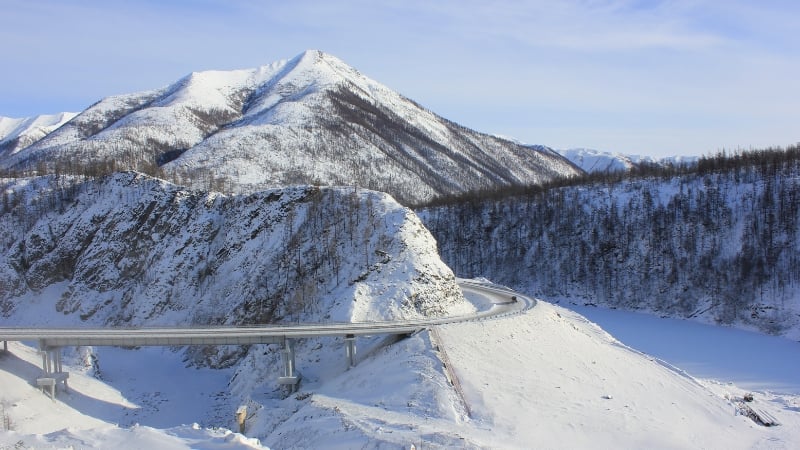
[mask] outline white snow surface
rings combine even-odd
[[[11,154],[33,144],[75,117],[78,113],[66,112],[56,114],[35,116],[24,118],[12,118],[0,116],[0,149],[8,145]]]
[[[557,149],[555,151],[588,173],[626,171],[631,169],[643,163],[654,164],[672,164],[691,163],[696,161],[697,157],[677,156],[662,158],[656,158],[655,157],[604,151],[586,148],[572,148],[568,149]]]
[[[724,383],[732,383],[748,390],[767,391],[800,395],[800,346],[796,340],[784,337],[770,335],[751,330],[668,317],[661,317],[647,313],[591,306],[568,304],[569,308],[578,312],[601,326],[616,337],[641,351],[667,361],[701,378],[718,380]]]
[[[258,440],[218,428],[204,428],[193,422],[180,423],[181,419],[190,418],[215,398],[206,389],[223,389],[225,374],[221,371],[187,369],[167,351],[149,349],[136,351],[117,349],[105,349],[104,355],[113,355],[109,378],[102,380],[93,377],[77,359],[70,364],[69,393],[60,392],[56,401],[52,401],[30,383],[40,374],[40,358],[36,350],[20,343],[10,342],[8,354],[0,353],[0,400],[6,426],[0,426],[0,448],[39,449],[144,449],[263,449]],[[162,395],[160,389],[167,390],[170,394]],[[176,393],[181,402],[174,401]]]
[[[292,58],[252,69],[195,72],[164,88],[103,98],[62,127],[34,143],[11,154],[0,154],[0,168],[30,169],[43,162],[70,167],[112,161],[118,170],[140,170],[157,165],[172,177],[196,188],[245,193],[296,184],[355,185],[389,193],[402,202],[422,202],[440,196],[506,185],[525,185],[577,174],[577,169],[555,153],[538,151],[459,126],[439,116],[389,88],[365,76],[335,57],[312,49]],[[208,173],[225,182],[224,188],[210,185]]]
[[[244,196],[229,196],[188,190],[131,171],[71,186],[76,192],[72,195],[52,177],[8,180],[3,186],[18,205],[0,218],[0,243],[5,251],[0,256],[0,270],[4,283],[0,295],[0,325],[28,325],[123,324],[127,326],[224,323],[236,325],[274,320],[352,322],[416,318],[472,312],[471,305],[463,300],[451,270],[439,260],[434,240],[411,210],[403,207],[386,194],[359,189],[300,186]],[[44,215],[29,215],[38,203],[51,201],[62,206]],[[64,275],[54,267],[70,267]]]
[[[768,390],[756,391],[754,403],[777,418],[782,425],[766,429],[738,413],[734,399],[745,394],[737,385],[698,379],[664,361],[628,347],[579,314],[541,300],[528,313],[500,319],[442,326],[433,333],[424,332],[385,347],[359,342],[360,362],[348,371],[333,370],[341,355],[314,355],[330,373],[303,382],[298,393],[263,406],[249,417],[245,436],[230,432],[235,405],[224,405],[226,371],[185,368],[169,350],[94,349],[99,358],[101,380],[94,378],[78,357],[70,357],[70,391],[52,402],[29,384],[37,374],[39,357],[32,348],[11,342],[9,354],[0,355],[0,399],[13,430],[0,432],[0,446],[28,448],[260,448],[408,448],[413,444],[419,448],[796,448],[800,441],[800,395],[778,394]],[[443,353],[460,383],[461,393],[448,384]],[[726,337],[709,328],[704,336],[724,347]],[[216,419],[194,419],[213,408],[218,407]],[[255,377],[255,373],[240,372],[237,377]],[[659,325],[670,328],[675,322],[663,321]],[[619,320],[637,320],[626,315]]]

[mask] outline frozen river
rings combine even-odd
[[[678,319],[662,318],[648,314],[586,306],[579,306],[560,303],[588,318],[628,346],[661,359],[684,370],[695,377],[713,379],[723,382],[731,382],[745,389],[800,394],[800,343],[782,337],[770,336],[750,331]]]

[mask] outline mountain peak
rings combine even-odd
[[[286,69],[280,78],[286,81],[299,86],[313,86],[318,89],[330,88],[347,81],[363,87],[366,84],[378,84],[362,75],[355,69],[336,57],[319,50],[307,50],[286,62]]]
[[[420,203],[445,196],[505,186],[530,185],[576,174],[578,170],[558,155],[460,127],[362,74],[336,57],[318,50],[306,50],[293,58],[248,70],[192,72],[166,88],[106,98],[90,107],[65,126],[18,152],[0,154],[0,169],[29,170],[44,160],[54,165],[67,158],[69,165],[81,160],[88,166],[114,160],[116,169],[152,170],[155,162],[164,173],[183,183],[196,179],[199,172],[213,174],[213,179],[224,180],[231,192],[249,192],[295,184],[354,185],[389,193],[402,202]],[[212,189],[209,185],[192,185],[197,188]]]
[[[307,50],[292,58],[252,69],[195,71],[188,74],[167,88],[167,95],[155,104],[159,106],[165,106],[176,103],[189,103],[209,109],[224,110],[230,107],[230,97],[243,91],[264,90],[280,84],[289,84],[296,88],[314,85],[318,87],[335,85],[345,77],[357,72],[335,57],[318,50]]]
[[[24,118],[12,118],[0,116],[0,155],[9,154],[13,154],[26,147],[33,144],[75,117],[78,113],[65,112],[61,113],[35,116]]]
[[[327,54],[320,50],[308,49],[296,56],[295,58],[306,61],[312,62],[314,63],[319,62],[327,58],[332,56]]]
[[[335,66],[344,66],[351,67],[344,62],[344,61],[333,55],[317,49],[308,49],[291,59],[296,60],[309,64],[327,64]]]

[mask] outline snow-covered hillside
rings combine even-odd
[[[105,380],[89,377],[79,359],[70,359],[71,393],[61,393],[55,404],[28,383],[40,360],[34,349],[11,342],[11,354],[0,354],[0,401],[12,430],[0,433],[0,446],[114,448],[301,448],[351,449],[466,448],[794,448],[800,440],[800,397],[757,390],[754,405],[772,414],[782,425],[765,429],[739,412],[744,391],[733,385],[697,379],[665,362],[629,348],[572,311],[540,301],[526,314],[483,322],[446,325],[361,354],[358,365],[346,372],[336,371],[333,357],[316,364],[328,373],[301,385],[300,391],[284,399],[275,399],[254,410],[246,425],[245,436],[225,430],[234,426],[233,413],[238,405],[218,400],[227,387],[208,373],[220,371],[182,367],[175,358],[155,351],[96,348]],[[256,381],[257,371],[240,372],[232,386]],[[171,383],[160,375],[167,372],[182,382]],[[447,379],[454,373],[461,389],[455,389]],[[215,419],[202,415],[215,403]]]
[[[116,169],[140,169],[155,172],[159,166],[166,174],[196,187],[239,192],[249,192],[294,184],[353,185],[386,192],[403,202],[416,203],[447,195],[501,186],[528,185],[577,174],[578,170],[557,154],[529,148],[507,140],[472,131],[440,117],[390,89],[366,77],[337,58],[318,51],[308,51],[294,58],[249,70],[196,72],[165,88],[103,99],[45,138],[24,149],[0,159],[0,169],[20,170],[46,167],[65,173],[94,170],[98,166]]]
[[[324,188],[305,186],[232,196],[190,190],[129,171],[90,181],[54,176],[3,180],[4,199],[0,240],[0,326],[140,326],[210,324],[258,324],[288,322],[358,322],[421,318],[472,313],[476,308],[464,299],[452,273],[439,259],[433,239],[412,211],[401,206],[386,194],[352,188]],[[276,380],[282,371],[280,349],[268,345],[189,347],[177,357],[179,364],[228,370],[221,400],[197,412],[197,422],[213,423],[220,409],[247,402],[256,411],[285,397]],[[342,339],[301,340],[295,344],[304,384],[335,377],[347,369]],[[106,376],[115,372],[103,367],[103,350],[89,348],[85,359],[100,361],[96,373]],[[382,343],[382,337],[361,339],[360,350],[367,353]],[[262,423],[264,434],[282,422],[280,413]],[[162,403],[159,392],[138,401]],[[156,380],[154,370],[134,381]],[[163,376],[165,383],[174,383],[174,378]]]
[[[109,371],[101,377],[89,370],[77,356],[81,351],[68,350],[66,356],[68,362],[70,391],[60,393],[55,402],[30,384],[40,373],[40,358],[36,349],[11,341],[8,354],[0,351],[0,411],[4,423],[0,428],[0,448],[7,449],[160,449],[263,449],[258,440],[217,427],[204,427],[195,422],[203,420],[208,404],[215,403],[215,394],[224,389],[227,380],[225,371],[187,369],[178,356],[170,355],[158,358],[151,351],[104,348],[101,352]],[[170,382],[164,373],[168,373],[173,380],[184,377],[182,383]],[[123,362],[131,360],[141,364],[127,365]]]
[[[554,300],[565,299],[628,309],[643,309],[658,314],[754,328],[800,340],[800,273],[798,269],[800,209],[800,162],[766,162],[728,171],[688,174],[667,179],[652,178],[610,183],[603,182],[555,189],[546,192],[495,200],[475,201],[428,209],[419,213],[437,240],[443,258],[460,277],[485,276],[517,289]]]
[[[588,173],[626,171],[633,168],[642,161],[651,162],[655,162],[654,158],[618,153],[606,152],[592,149],[580,148],[574,148],[570,149],[561,149],[555,150],[560,154],[575,164]]]
[[[16,118],[0,117],[0,161],[16,152],[33,144],[61,126],[78,114],[66,112],[64,113],[49,115],[43,115],[26,118]]]
[[[706,447],[792,447],[800,438],[799,398],[760,392],[756,402],[781,421],[781,427],[762,428],[738,412],[741,389],[699,381],[661,361],[631,350],[572,312],[541,301],[527,314],[482,322],[447,325],[394,342],[383,337],[359,338],[358,366],[348,370],[341,338],[307,339],[297,342],[297,369],[303,376],[298,393],[287,396],[275,382],[281,370],[279,347],[266,345],[221,348],[157,349],[86,348],[65,350],[71,388],[53,403],[29,383],[39,374],[40,355],[33,348],[11,342],[10,353],[0,355],[0,402],[5,430],[0,431],[0,446],[40,447],[125,448],[408,448],[412,443],[421,448],[572,448],[589,446],[669,448]],[[434,242],[415,215],[384,194],[350,188],[297,187],[234,197],[188,190],[136,173],[122,173],[87,183],[61,176],[4,180],[3,191],[0,325],[69,325],[92,324],[137,325],[209,323],[261,323],[267,320],[358,321],[466,313],[488,302],[471,294],[465,300],[449,269],[438,259]],[[239,405],[249,406],[245,435],[226,431],[236,427],[234,413]]]
[[[188,190],[132,172],[116,174],[97,181],[75,183],[64,177],[4,180],[4,209],[0,238],[0,325],[111,324],[128,326],[195,324],[255,324],[306,319],[344,322],[426,317],[468,310],[451,271],[439,260],[434,241],[415,215],[385,194],[350,188],[298,187],[230,197],[219,194]]]
[[[643,164],[652,165],[663,165],[668,164],[673,165],[690,164],[697,161],[698,157],[677,156],[662,158],[655,158],[650,156],[632,155],[615,152],[607,152],[593,149],[581,148],[573,148],[569,149],[560,149],[555,151],[588,173],[599,173],[625,171],[633,169]]]

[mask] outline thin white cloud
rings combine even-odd
[[[621,1],[515,1],[507,0],[488,2],[472,0],[455,2],[431,2],[421,1],[404,3],[409,10],[416,11],[419,15],[436,14],[441,20],[441,27],[468,40],[472,37],[482,39],[488,36],[533,47],[547,47],[586,51],[624,51],[634,49],[687,49],[712,47],[727,41],[724,36],[697,26],[690,19],[691,10],[686,7],[675,7],[672,3]]]
[[[23,115],[84,107],[103,96],[163,86],[194,70],[247,68],[291,57],[310,47],[328,51],[367,74],[449,118],[479,130],[514,136],[529,142],[557,145],[554,133],[603,137],[607,149],[628,129],[630,136],[653,137],[651,149],[660,147],[656,132],[642,132],[648,119],[654,122],[648,129],[687,130],[687,151],[698,153],[723,135],[760,142],[773,136],[779,145],[794,131],[786,124],[800,122],[798,77],[800,48],[795,29],[800,7],[795,1],[589,0],[494,0],[411,0],[281,1],[225,0],[124,1],[106,0],[4,0],[0,23],[0,58],[5,70],[0,71],[0,115]],[[597,124],[616,131],[601,134]],[[542,132],[542,122],[553,132]]]

